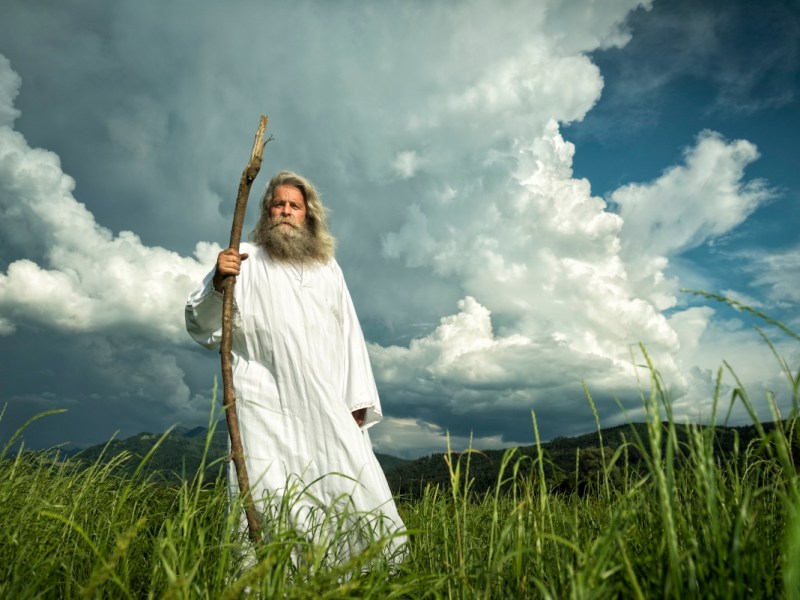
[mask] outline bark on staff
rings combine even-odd
[[[260,526],[250,488],[249,479],[245,463],[240,431],[235,406],[235,392],[232,369],[232,344],[233,300],[235,277],[230,276],[223,279],[223,299],[222,338],[220,347],[225,409],[228,428],[231,440],[231,458],[235,465],[240,493],[244,506],[250,538],[254,543],[261,543]],[[252,184],[260,169],[265,145],[273,138],[263,140],[268,118],[262,114],[259,127],[256,134],[250,159],[244,170],[240,181],[234,214],[229,247],[238,250],[240,243],[247,202]]]

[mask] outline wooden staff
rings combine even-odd
[[[250,488],[235,405],[236,400],[232,369],[232,337],[234,289],[236,277],[228,276],[222,280],[223,298],[222,340],[220,349],[226,418],[231,441],[231,457],[235,466],[240,494],[242,498],[248,525],[250,539],[258,545],[261,541],[260,526]],[[238,252],[246,208],[251,186],[260,169],[265,145],[273,138],[263,141],[268,118],[262,114],[259,127],[256,134],[250,159],[244,170],[240,181],[234,214],[229,247]]]

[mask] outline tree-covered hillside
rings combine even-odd
[[[133,474],[145,458],[141,471],[168,485],[195,476],[205,455],[206,479],[211,481],[223,473],[227,451],[227,431],[223,420],[216,427],[211,436],[203,426],[192,429],[176,428],[165,434],[141,433],[123,440],[115,440],[82,451],[74,455],[89,464],[108,461],[122,454],[130,456],[118,467],[128,474]],[[605,464],[609,465],[618,449],[620,456],[610,471],[612,482],[622,475],[623,468],[636,468],[641,458],[630,444],[638,438],[647,439],[646,424],[638,423],[619,426],[575,437],[561,437],[542,443],[543,471],[549,488],[555,491],[581,491],[595,483]],[[410,498],[418,498],[428,484],[451,485],[447,453],[437,453],[412,460],[376,453],[393,493]],[[468,468],[471,490],[479,494],[495,488],[507,450],[478,450],[449,454],[451,466],[459,462],[462,473]],[[717,426],[714,438],[715,452],[720,456],[732,456],[737,445],[742,450],[760,437],[755,426],[733,427]],[[523,446],[516,449],[507,469],[514,467],[523,475],[539,472],[537,446]],[[678,450],[687,442],[688,429],[677,427]],[[800,464],[800,442],[795,438],[793,449],[796,461]],[[774,428],[774,423],[762,425],[768,434]]]

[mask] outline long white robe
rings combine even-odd
[[[322,512],[369,512],[380,521],[377,533],[396,532],[404,528],[380,465],[374,455],[367,430],[383,417],[363,335],[339,265],[333,260],[324,265],[296,266],[275,262],[258,246],[243,243],[240,251],[250,255],[242,264],[234,295],[233,370],[237,411],[252,494],[262,515],[276,512],[275,505],[289,493],[293,526],[315,531],[309,533],[320,542],[321,529],[335,528],[326,514],[326,525],[319,525]],[[219,346],[221,339],[222,294],[213,290],[213,269],[188,299],[186,309],[186,329],[197,342],[209,349]],[[229,492],[234,496],[239,492],[233,463],[228,472]],[[359,427],[350,412],[366,407],[365,425]],[[396,548],[403,542],[401,537],[389,545]],[[345,550],[340,560],[359,547]],[[303,494],[296,495],[303,486],[309,486]]]

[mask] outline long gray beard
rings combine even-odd
[[[306,227],[298,227],[292,220],[280,219],[272,221],[267,221],[259,224],[255,232],[255,242],[265,248],[273,259],[279,262],[284,262],[292,264],[307,264],[321,261],[317,247],[316,241],[310,232]],[[290,229],[278,226],[285,221],[294,227]]]

